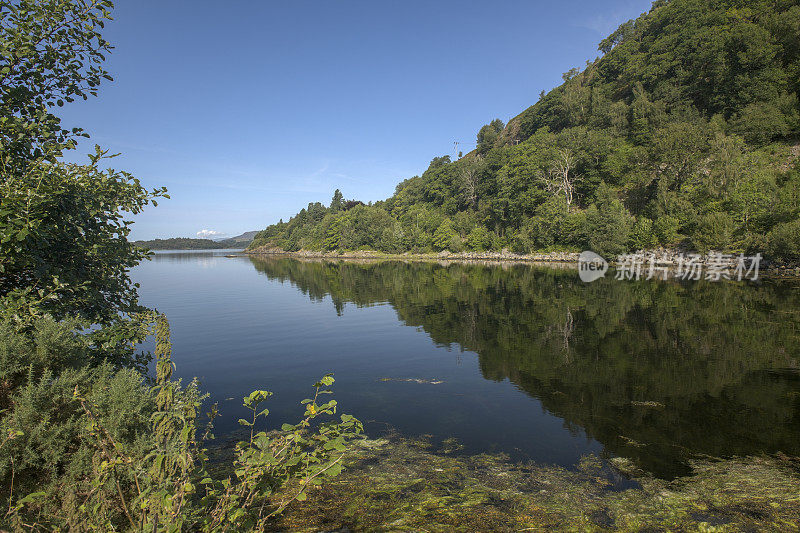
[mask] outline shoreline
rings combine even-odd
[[[288,251],[273,248],[263,249],[243,250],[242,254],[252,256],[282,256],[303,259],[385,260],[418,261],[475,262],[503,264],[525,264],[578,268],[580,252],[545,252],[529,254],[517,254],[510,252],[441,252],[389,254],[370,250],[339,252],[338,251],[324,252],[306,250]],[[775,263],[763,259],[759,273],[770,277],[791,278],[800,278],[800,265]],[[683,252],[661,249],[643,252],[648,253],[665,254],[669,260],[665,264],[670,269],[678,268],[676,257]],[[700,262],[705,265],[709,254],[702,254],[704,259]],[[617,266],[617,261],[609,261],[609,266]]]

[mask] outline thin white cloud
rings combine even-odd
[[[203,229],[197,232],[197,238],[211,239],[218,238],[226,236],[226,234],[215,230]]]
[[[577,27],[591,30],[595,32],[600,36],[605,37],[612,33],[623,23],[629,20],[637,18],[639,15],[648,11],[650,7],[650,2],[641,0],[628,0],[622,4],[624,5],[618,6],[616,10],[603,12],[590,17],[587,17],[577,23]]]

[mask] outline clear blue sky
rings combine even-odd
[[[104,85],[98,98],[62,109],[65,126],[83,126],[92,136],[91,142],[123,154],[112,165],[131,172],[148,186],[167,186],[172,198],[136,217],[132,238],[192,236],[205,229],[231,236],[288,218],[312,200],[327,203],[337,186],[347,198],[374,201],[389,197],[400,180],[422,173],[434,156],[453,153],[453,142],[474,143],[478,127],[497,117],[507,121],[537,100],[539,92],[559,85],[562,73],[598,56],[597,43],[623,22],[649,9],[650,0],[606,0],[460,2],[448,1],[290,1],[120,0],[105,35],[116,48],[106,64],[116,81]],[[90,151],[85,142],[79,152]]]

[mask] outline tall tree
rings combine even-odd
[[[576,183],[580,180],[580,176],[575,173],[576,158],[570,149],[558,149],[557,157],[548,171],[542,173],[540,177],[548,191],[555,195],[563,195],[566,205],[567,212],[574,201]]]
[[[336,189],[333,196],[329,207],[331,211],[336,212],[343,210],[344,204],[343,195],[339,189]]]

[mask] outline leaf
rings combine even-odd
[[[21,499],[16,503],[19,505],[24,505],[29,503],[33,503],[42,498],[46,496],[47,492],[35,492],[27,495]]]

